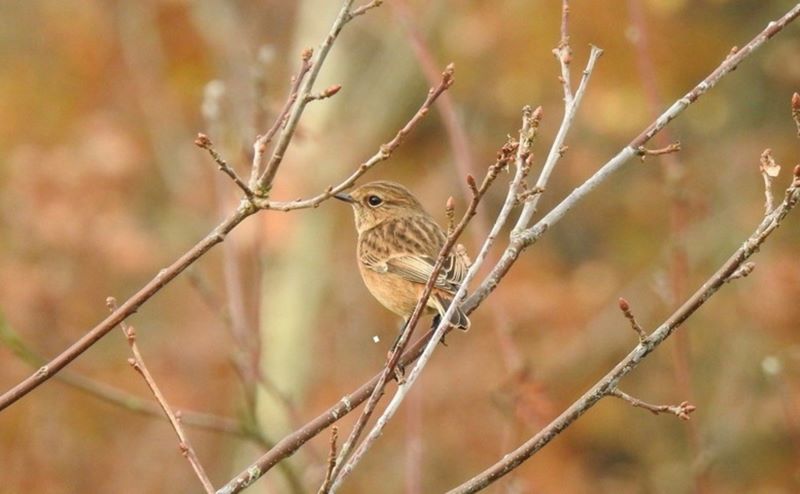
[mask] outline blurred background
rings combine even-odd
[[[0,2],[0,388],[6,390],[32,372],[39,356],[53,357],[106,316],[106,296],[125,299],[207,233],[237,202],[237,190],[193,141],[197,132],[207,133],[227,160],[245,175],[254,137],[267,129],[283,102],[302,49],[318,45],[335,17],[339,1],[101,0]],[[626,297],[645,328],[654,329],[742,243],[762,217],[764,200],[758,155],[769,146],[785,171],[775,182],[780,199],[800,152],[788,101],[800,87],[800,24],[784,30],[673,123],[653,146],[681,140],[681,153],[628,164],[527,251],[491,297],[473,315],[472,331],[452,335],[436,354],[410,398],[342,492],[439,493],[478,473],[546,425],[633,347],[637,339],[617,309],[617,297]],[[339,202],[325,202],[319,208],[289,213],[265,212],[249,220],[131,317],[146,361],[171,404],[201,426],[186,429],[215,486],[224,484],[284,435],[321,412],[380,370],[400,322],[369,296],[357,273],[351,209]],[[799,219],[793,214],[758,253],[754,273],[725,287],[619,387],[651,403],[690,402],[699,407],[688,423],[606,399],[515,472],[486,491],[502,493],[787,493],[800,491]],[[562,93],[552,49],[559,41],[560,1],[391,0],[346,27],[320,75],[317,88],[342,83],[340,94],[309,106],[277,178],[274,199],[306,197],[341,179],[392,137],[424,99],[429,74],[454,61],[457,75],[448,100],[419,125],[395,154],[361,180],[390,179],[406,183],[442,223],[448,195],[464,210],[464,173],[481,176],[508,135],[517,133],[522,105],[543,105],[544,116],[534,162],[540,167],[562,116]],[[605,49],[539,210],[546,211],[624,146],[664,109],[795,2],[772,0],[640,0],[603,2],[573,0],[570,24],[575,84],[593,43]],[[130,351],[120,331],[113,331],[69,367],[68,383],[54,379],[0,414],[0,492],[200,492],[200,487],[164,418],[146,415],[151,394],[126,361]],[[326,431],[252,487],[251,492],[315,492],[323,476],[329,436]],[[473,255],[502,200],[505,178],[501,176],[463,240]],[[341,436],[348,434],[355,414],[339,422]]]

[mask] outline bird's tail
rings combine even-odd
[[[459,305],[450,319],[450,324],[466,332],[470,327],[471,323],[468,317]],[[444,316],[447,309],[452,304],[452,299],[446,297],[440,294],[435,293],[430,296],[430,300],[432,300],[440,317]]]

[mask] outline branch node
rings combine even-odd
[[[726,283],[733,281],[737,279],[744,278],[751,274],[755,267],[755,263],[751,261],[745,263],[740,266],[729,276],[725,280]]]

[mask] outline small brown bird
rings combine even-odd
[[[358,234],[357,249],[357,260],[364,283],[375,298],[388,309],[407,320],[413,311],[433,269],[437,257],[446,239],[442,230],[414,196],[404,186],[386,181],[376,181],[358,187],[349,194],[341,193],[333,195],[338,199],[350,203],[354,211],[356,229]],[[469,261],[462,248],[449,254],[427,302],[426,312],[438,312],[438,318],[443,317],[466,273],[469,266]],[[471,322],[459,306],[451,319],[451,324],[465,331],[469,328]]]

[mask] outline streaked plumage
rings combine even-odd
[[[401,185],[385,181],[379,181],[366,184],[354,190],[349,195],[339,194],[337,198],[350,202],[354,209],[356,228],[359,234],[357,252],[360,272],[367,287],[375,298],[391,311],[405,318],[410,316],[432,271],[438,254],[446,239],[442,230],[411,193]],[[469,262],[463,251],[458,250],[447,257],[427,304],[428,311],[444,314],[467,271]],[[459,307],[452,320],[454,325],[465,330],[469,327],[469,320]]]

